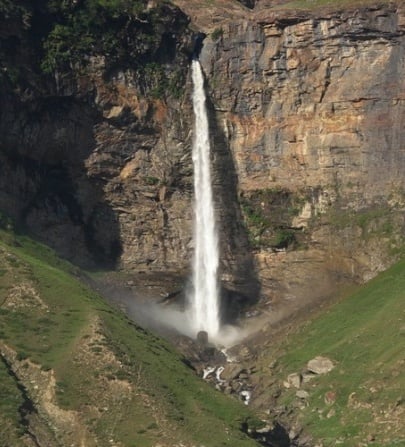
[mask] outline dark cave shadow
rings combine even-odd
[[[19,97],[6,91],[0,98],[0,209],[11,217],[20,231],[28,234],[55,249],[57,253],[81,267],[92,268],[115,268],[122,250],[117,216],[105,196],[102,182],[88,175],[85,162],[96,146],[93,127],[103,118],[85,101],[66,96],[40,97],[22,102]]]
[[[218,217],[221,237],[220,244],[221,259],[220,274],[231,275],[232,281],[222,281],[221,288],[221,315],[224,323],[233,323],[247,307],[254,304],[259,300],[261,287],[257,276],[251,247],[241,211],[238,196],[238,179],[232,154],[228,140],[218,122],[214,105],[207,94],[207,107],[212,151],[213,181],[213,190],[216,210]],[[205,84],[206,93],[208,90]]]

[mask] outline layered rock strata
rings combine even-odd
[[[404,39],[405,11],[401,5],[374,6],[338,11],[327,10],[314,12],[275,10],[263,2],[258,2],[255,11],[245,19],[221,24],[221,32],[213,33],[214,39],[206,42],[201,55],[219,128],[227,142],[238,182],[238,194],[254,250],[257,270],[265,294],[269,296],[281,294],[299,307],[298,301],[323,297],[333,292],[341,282],[365,281],[394,261],[396,248],[403,243],[404,215],[404,152],[405,84],[401,74],[404,70]],[[285,210],[290,207],[290,216]]]

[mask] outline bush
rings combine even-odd
[[[272,246],[275,248],[286,248],[293,244],[295,241],[295,235],[293,230],[287,229],[280,229],[276,232]]]
[[[54,16],[55,24],[45,40],[44,45],[45,54],[41,66],[42,70],[47,73],[51,73],[57,69],[66,69],[76,64],[83,64],[86,59],[93,54],[100,53],[105,54],[114,59],[124,56],[122,42],[128,42],[127,35],[134,31],[134,25],[143,9],[143,2],[126,0],[86,0],[79,3],[54,1],[50,2],[48,6],[50,13]],[[145,19],[145,25],[150,23]]]

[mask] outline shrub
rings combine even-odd
[[[211,37],[214,42],[223,36],[223,31],[222,26],[221,28],[217,28],[211,33]]]
[[[55,24],[45,40],[44,45],[45,54],[41,66],[42,70],[47,73],[51,73],[57,69],[65,69],[78,63],[82,64],[90,55],[97,53],[105,54],[114,59],[123,57],[125,52],[121,41],[125,42],[127,36],[134,27],[136,20],[143,9],[143,3],[139,1],[121,0],[86,0],[77,4],[70,2],[51,1],[48,6],[50,13],[55,17]]]

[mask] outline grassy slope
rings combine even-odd
[[[0,339],[17,351],[20,359],[28,357],[45,370],[53,369],[57,382],[57,403],[61,408],[77,410],[91,433],[106,443],[111,434],[125,446],[151,446],[163,439],[172,445],[180,439],[187,443],[197,442],[209,446],[246,446],[255,444],[239,431],[240,421],[248,416],[246,408],[216,392],[199,380],[182,364],[181,359],[164,341],[146,332],[112,309],[94,293],[76,279],[74,268],[55,257],[50,250],[25,238],[15,239],[11,233],[0,232]],[[348,447],[367,444],[371,438],[373,446],[397,446],[405,444],[404,407],[405,367],[405,261],[401,261],[350,296],[292,334],[282,343],[261,355],[263,369],[270,359],[279,358],[275,374],[281,383],[289,373],[303,371],[308,360],[318,355],[328,356],[337,364],[331,373],[314,379],[302,387],[309,393],[306,406],[298,407],[294,389],[283,390],[279,400],[293,409],[302,426],[326,447],[340,444]],[[19,446],[24,427],[21,423],[18,408],[24,401],[14,379],[8,373],[4,363],[0,361],[0,440],[4,445]],[[123,363],[119,372],[109,364],[78,363],[75,359],[77,348],[87,336],[88,327],[95,317],[100,320],[104,340],[91,344],[95,356],[106,347]],[[23,284],[33,284],[47,310],[39,306],[9,308],[10,291]],[[97,380],[110,376],[131,383],[136,391],[122,399],[103,399],[104,383]],[[96,405],[97,401],[110,409],[96,417],[83,409],[90,404]],[[18,296],[28,302],[33,298],[27,286]],[[325,403],[326,393],[334,394],[333,403]],[[262,385],[266,393],[266,376]]]
[[[2,252],[0,270],[0,340],[17,351],[19,360],[27,357],[45,371],[53,369],[57,383],[57,404],[63,409],[73,409],[78,411],[85,426],[98,440],[97,446],[107,445],[111,435],[121,445],[146,447],[159,442],[171,445],[181,440],[186,443],[199,443],[209,446],[252,446],[256,444],[239,431],[240,423],[248,414],[246,408],[238,402],[227,398],[198,379],[182,362],[180,357],[167,343],[136,326],[124,316],[112,309],[94,293],[76,279],[73,267],[56,258],[50,250],[25,238],[14,239],[10,233],[1,232],[0,248]],[[4,363],[0,361],[0,417],[2,421],[0,441],[11,446],[20,446],[19,436],[25,431],[17,411],[23,400],[15,381],[7,372]],[[89,332],[89,326],[95,318],[100,322],[103,340],[92,343],[86,360],[78,362],[80,350]],[[10,291],[14,290],[14,295],[32,301],[32,293],[27,285],[33,284],[47,310],[37,305],[9,307]],[[133,391],[122,397],[106,399],[103,386],[119,383],[129,383]],[[106,350],[112,351],[122,366],[118,369],[107,362],[98,362],[96,357]],[[25,285],[25,292],[15,294],[16,284]],[[96,410],[87,409],[108,406],[108,411]]]
[[[272,358],[280,356],[276,372],[280,382],[286,379],[287,375],[294,372],[302,372],[310,359],[320,355],[328,357],[336,363],[335,369],[328,374],[318,377],[302,386],[310,395],[305,405],[298,405],[299,400],[295,395],[296,389],[284,389],[280,401],[295,409],[295,413],[302,426],[326,447],[340,444],[346,447],[364,445],[384,446],[405,445],[405,406],[404,402],[405,376],[403,372],[405,365],[405,259],[357,290],[353,295],[345,299],[288,337],[275,352],[264,352],[262,358],[267,362]],[[333,398],[325,402],[326,392]]]

